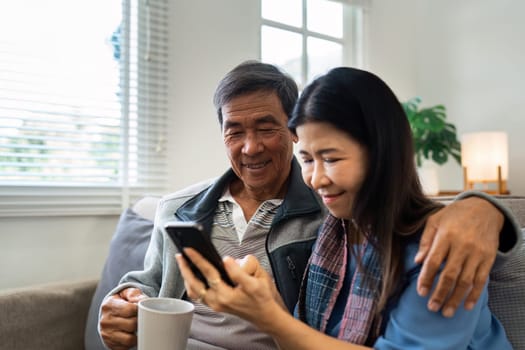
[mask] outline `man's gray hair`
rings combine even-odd
[[[251,92],[262,91],[275,92],[280,100],[283,108],[289,119],[298,97],[298,90],[297,85],[293,79],[274,65],[262,63],[251,59],[240,64],[230,71],[220,82],[215,92],[213,100],[221,127],[223,122],[222,107],[234,98]]]

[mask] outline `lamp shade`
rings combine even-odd
[[[468,177],[469,181],[483,182],[486,181],[494,181],[498,179],[498,166],[501,166],[501,174],[502,180],[508,180],[508,140],[506,132],[474,132],[461,135],[461,152],[462,166],[468,169]]]

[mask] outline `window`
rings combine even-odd
[[[39,215],[117,214],[137,197],[151,193],[164,193],[167,179],[166,170],[167,74],[168,51],[167,44],[167,0],[129,0],[117,1],[95,0],[26,0],[0,3],[0,216]]]
[[[348,5],[349,1],[325,0],[261,0],[261,61],[276,64],[290,74],[302,88],[317,75],[324,73],[330,68],[343,65],[354,66],[362,66],[362,29],[363,5],[356,6]]]

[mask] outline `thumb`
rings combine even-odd
[[[238,263],[242,270],[246,273],[252,276],[257,276],[258,271],[260,270],[260,266],[259,262],[255,256],[251,255],[246,255],[243,259],[239,260]]]

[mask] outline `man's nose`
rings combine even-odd
[[[243,153],[249,155],[253,155],[259,153],[263,151],[264,147],[262,140],[257,134],[258,133],[247,133],[245,138],[244,141],[243,150],[242,148]]]

